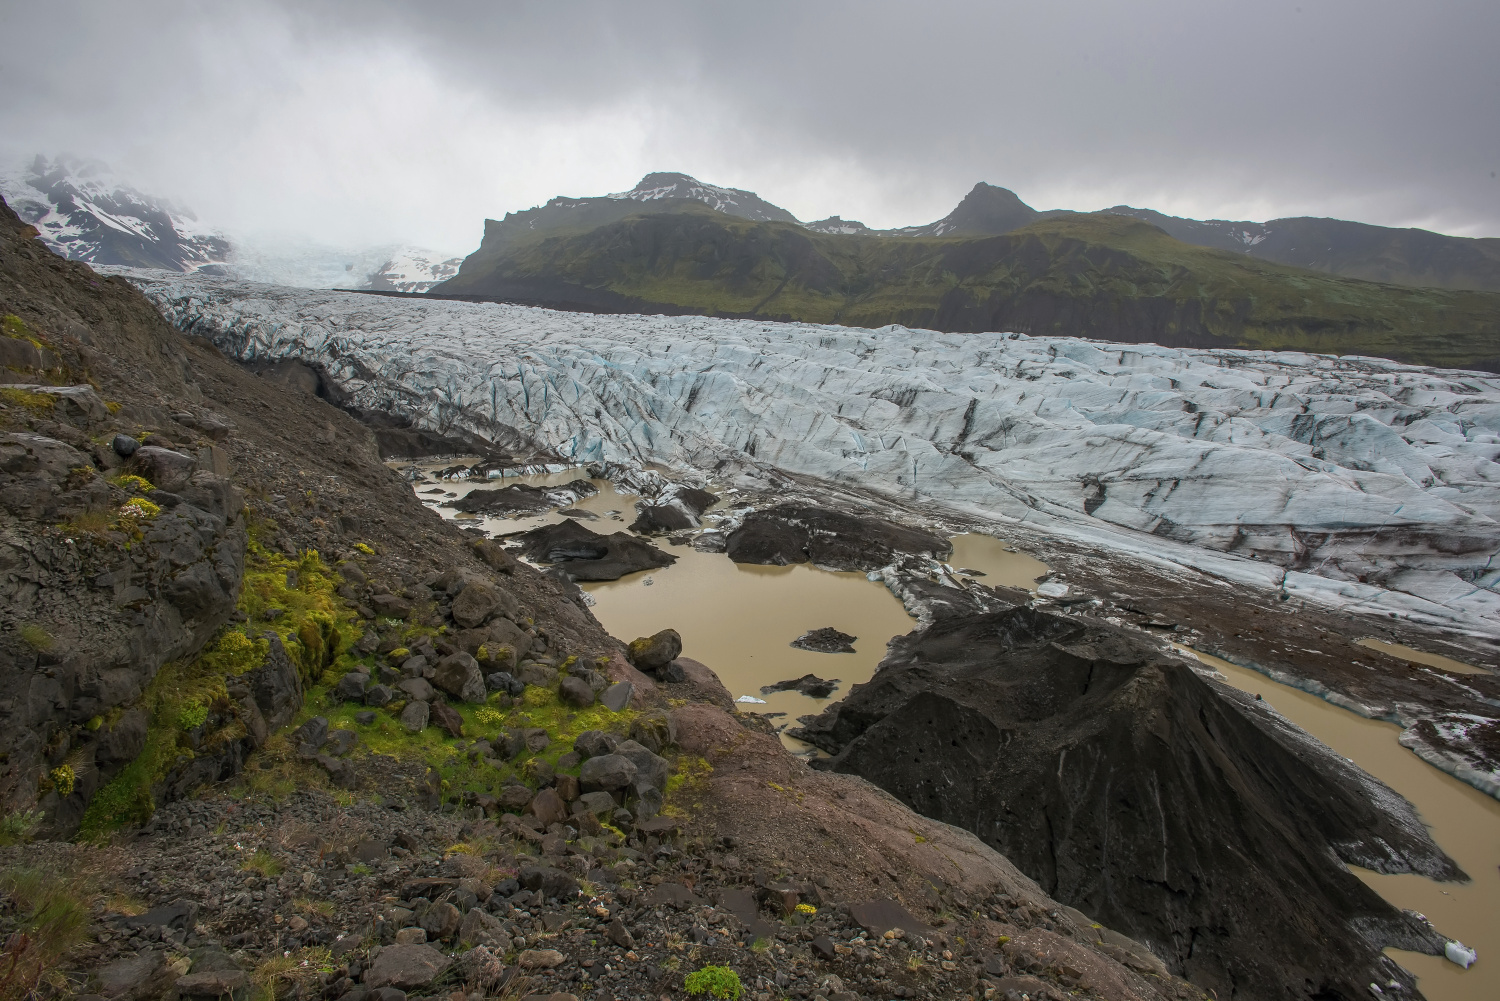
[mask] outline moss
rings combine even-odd
[[[277,633],[307,687],[354,661],[346,651],[362,629],[335,595],[342,579],[312,550],[293,558],[265,549],[258,540],[258,526],[252,526],[238,608],[246,614],[247,623],[224,628],[193,661],[164,664],[141,701],[150,714],[145,749],[94,797],[84,818],[80,835],[96,839],[119,827],[148,820],[155,807],[152,791],[178,762],[193,758],[184,733],[205,723],[210,709],[222,709],[227,725],[203,738],[208,749],[244,736],[246,730],[226,692],[224,681],[262,666],[270,649],[263,624],[253,628],[247,622],[263,622],[265,609],[276,606],[286,612],[268,627]],[[264,792],[286,791],[287,775],[253,776],[246,782],[260,781]],[[288,586],[288,571],[296,583]]]
[[[111,479],[110,482],[130,492],[145,494],[153,491],[157,488],[146,478],[133,474],[126,474]]]
[[[54,395],[9,387],[0,388],[0,399],[37,417],[51,417],[56,401]]]
[[[707,995],[712,999],[738,999],[744,991],[738,974],[730,968],[710,965],[687,975],[684,980],[684,985],[690,995]]]
[[[21,626],[19,631],[21,640],[37,652],[43,652],[51,649],[55,641],[49,632],[44,628],[33,623],[29,623]]]
[[[368,544],[363,542],[355,543],[355,549],[367,555],[374,555],[376,551],[373,547]]]
[[[206,722],[209,714],[208,706],[195,702],[182,706],[178,714],[178,726],[184,730],[191,730],[201,726]]]

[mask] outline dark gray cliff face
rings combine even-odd
[[[72,833],[94,791],[140,752],[145,738],[144,720],[113,712],[138,700],[164,662],[196,652],[231,615],[243,573],[246,533],[241,493],[225,478],[205,469],[192,473],[177,495],[155,490],[158,515],[103,532],[76,528],[87,518],[122,506],[91,455],[59,440],[34,433],[0,433],[0,623],[0,693],[0,810],[41,809],[53,833]],[[73,772],[72,788],[47,779],[64,764]],[[72,438],[85,432],[59,421],[54,434]]]
[[[1022,607],[989,614],[941,619],[925,630],[897,640],[875,677],[798,734],[835,753],[831,768],[867,777],[926,815],[969,829],[1012,860],[1048,893],[1149,944],[1171,969],[1224,998],[1355,997],[1396,974],[1379,949],[1392,943],[1431,952],[1442,945],[1426,927],[1391,907],[1337,862],[1339,858],[1378,870],[1463,878],[1410,812],[1386,815],[1374,800],[1405,802],[1325,749],[1293,736],[1264,710],[1219,693],[1187,667],[1130,634]]]

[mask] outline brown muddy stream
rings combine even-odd
[[[837,573],[806,566],[778,567],[737,565],[721,554],[703,553],[659,539],[656,543],[679,559],[674,566],[583,587],[594,601],[593,613],[613,636],[626,640],[670,627],[682,634],[685,655],[712,667],[734,697],[749,696],[765,702],[739,704],[739,710],[773,714],[777,725],[794,724],[797,716],[817,712],[872,676],[890,638],[910,631],[915,623],[883,584],[856,573]],[[1398,744],[1398,726],[1365,718],[1255,672],[1194,651],[1186,651],[1215,669],[1234,687],[1261,696],[1291,721],[1413,802],[1440,845],[1473,879],[1467,884],[1442,884],[1416,876],[1387,876],[1355,868],[1353,872],[1393,904],[1425,913],[1441,931],[1478,951],[1479,961],[1467,971],[1442,958],[1392,950],[1390,955],[1420,978],[1419,987],[1431,1001],[1492,1001],[1500,996],[1500,802],[1432,767]],[[996,538],[975,534],[955,536],[951,567],[982,572],[981,583],[1031,590],[1048,567]],[[590,528],[608,535],[634,520],[636,496],[618,493],[607,481],[594,480],[601,492],[578,503]],[[585,474],[573,471],[484,481],[443,481],[437,494],[431,481],[415,484],[417,496],[448,519],[456,513],[437,504],[478,487],[524,482],[536,486],[562,485]],[[803,632],[828,625],[857,637],[854,654],[815,654],[788,645]],[[841,680],[831,699],[814,699],[795,692],[761,693],[763,686],[809,674]],[[494,535],[506,535],[566,518],[555,510],[543,515],[506,518],[458,516]],[[1427,663],[1435,655],[1368,642],[1387,655]],[[783,734],[787,747],[804,752],[810,749]],[[446,464],[421,465],[429,475]]]

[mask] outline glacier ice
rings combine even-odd
[[[1188,350],[1009,334],[950,334],[892,326],[875,329],[710,318],[578,314],[511,305],[404,299],[268,286],[203,276],[121,270],[179,328],[206,336],[230,355],[246,360],[296,358],[323,368],[363,409],[399,413],[437,431],[458,427],[483,435],[512,426],[578,460],[710,469],[723,460],[800,474],[926,505],[968,523],[1059,535],[1156,564],[1185,566],[1318,601],[1500,636],[1500,565],[1500,378],[1481,373],[1427,369],[1371,358],[1231,350]]]

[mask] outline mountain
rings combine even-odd
[[[996,236],[889,236],[817,232],[790,222],[754,222],[684,200],[674,211],[638,214],[588,230],[540,234],[507,247],[485,246],[465,261],[458,275],[434,290],[438,293],[604,312],[686,313],[796,320],[873,327],[894,323],[954,332],[1015,331],[1184,347],[1244,347],[1374,355],[1427,364],[1500,370],[1500,293],[1398,287],[1341,277],[1181,242],[1153,225],[1113,213],[1053,215]],[[1006,208],[1004,201],[981,192],[980,209]],[[986,216],[977,211],[951,217],[958,226]]]
[[[1339,275],[1395,284],[1444,288],[1500,291],[1500,238],[1474,239],[1448,236],[1418,229],[1397,229],[1327,218],[1299,217],[1278,219],[1263,223],[1217,220],[1200,221],[1164,215],[1152,210],[1118,206],[1107,211],[1134,217],[1155,225],[1181,241]]]
[[[635,187],[627,191],[592,197],[556,197],[539,207],[507,214],[501,221],[487,220],[479,254],[491,253],[547,233],[585,231],[644,212],[671,211],[687,204],[701,204],[729,216],[754,221],[777,221],[797,224],[798,220],[789,212],[762,199],[752,192],[715,186],[680,173],[659,172],[647,174]]]
[[[390,258],[377,269],[369,274],[364,288],[383,291],[425,292],[457,274],[463,258],[454,256],[444,258],[439,254],[412,248],[405,248]]]
[[[456,274],[462,259],[449,254],[398,244],[346,249],[307,241],[234,238],[200,221],[194,213],[165,200],[139,192],[100,161],[61,156],[50,159],[39,155],[0,171],[0,193],[23,220],[37,228],[44,243],[57,255],[94,264],[208,273],[300,287],[374,289],[422,293]]]
[[[0,193],[22,219],[37,228],[44,243],[58,255],[99,265],[117,265],[187,272],[228,260],[232,247],[223,235],[201,224],[190,211],[142,194],[120,181],[100,162],[64,157],[49,159],[39,155],[30,162],[0,174]]]

